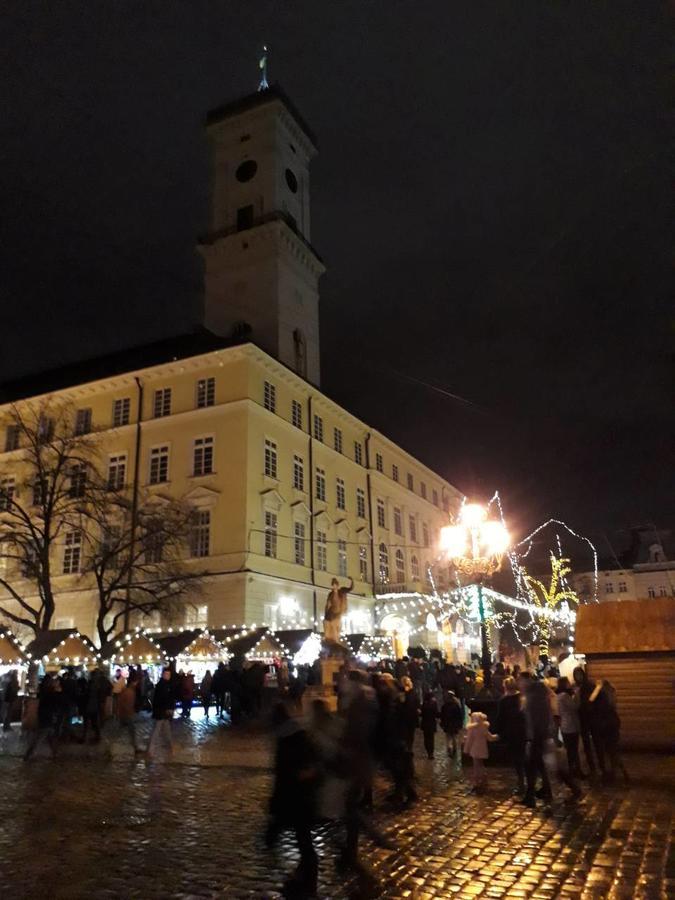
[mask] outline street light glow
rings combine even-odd
[[[440,549],[451,558],[459,557],[465,555],[468,550],[468,538],[466,528],[460,525],[443,526],[440,530]]]
[[[460,514],[460,521],[465,527],[472,528],[478,528],[485,520],[487,516],[487,510],[480,504],[472,503],[463,505]]]
[[[482,523],[480,530],[480,541],[486,556],[501,555],[508,549],[510,542],[509,533],[503,524],[498,521],[493,520]]]

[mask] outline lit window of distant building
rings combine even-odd
[[[7,425],[5,437],[5,451],[8,452],[18,449],[20,445],[20,427],[16,424]]]
[[[313,431],[314,437],[317,441],[323,442],[324,434],[323,423],[323,419],[319,416],[315,414],[313,424]]]
[[[327,563],[327,537],[325,531],[317,530],[317,569],[320,571],[327,571],[328,566]]]
[[[315,475],[316,485],[316,498],[321,501],[326,502],[326,478],[324,469],[317,467]]]
[[[420,572],[419,567],[419,561],[416,555],[413,554],[411,557],[411,573],[413,580],[419,580],[419,576]]]
[[[357,516],[360,518],[366,518],[365,493],[363,489],[357,487],[356,496]]]
[[[383,472],[383,458],[381,454],[380,453],[376,453],[376,470],[379,472]]]
[[[272,412],[276,412],[276,389],[275,385],[265,380],[264,385],[264,408]]]
[[[338,453],[342,453],[343,449],[343,437],[341,429],[336,427],[334,430],[334,448]]]
[[[609,582],[605,582],[605,593],[608,594],[613,594],[614,590],[613,583],[608,581]]]
[[[109,457],[107,487],[108,485],[108,490],[115,491],[123,488],[126,480],[126,471],[127,457],[125,453],[112,455]]]
[[[213,406],[215,403],[215,377],[210,377],[197,380],[196,389],[196,402],[197,408],[204,408]]]
[[[384,528],[386,527],[385,505],[383,500],[379,499],[377,501],[377,518],[378,526]]]
[[[400,481],[399,480],[399,470],[398,466],[394,464],[393,466],[392,464],[392,479],[396,482]]]
[[[193,453],[193,476],[201,476],[213,473],[214,438],[211,436],[197,438],[194,440]]]
[[[393,512],[394,530],[396,535],[402,536],[402,517],[401,508],[395,507]]]
[[[276,443],[268,439],[265,439],[264,446],[264,474],[268,477],[275,479],[277,479],[278,467],[278,462],[277,447]]]
[[[153,401],[153,414],[155,418],[164,417],[171,415],[172,388],[163,388],[161,389],[155,390]]]
[[[336,480],[336,504],[337,508],[341,510],[345,510],[346,506],[346,499],[345,484],[343,479],[338,477]]]
[[[192,557],[206,557],[210,555],[210,511],[206,510],[201,510],[196,513],[194,525],[192,527],[190,544],[191,554]]]
[[[294,455],[293,462],[293,488],[300,491],[304,491],[304,462],[303,458],[297,455]]]
[[[407,473],[407,487],[410,491],[414,490],[414,481],[412,473]]]
[[[368,552],[366,546],[361,545],[359,548],[359,572],[361,581],[366,582],[369,580],[368,573]]]
[[[626,593],[627,591],[627,583],[624,581],[620,581],[618,586],[619,588],[619,593]]]
[[[410,538],[413,542],[417,542],[417,525],[415,517],[413,515],[409,515],[409,530]]]
[[[389,569],[388,550],[386,544],[380,542],[379,547],[379,566],[380,580],[383,584],[389,582]]]
[[[421,482],[420,485],[420,493],[423,499],[427,499],[427,490],[425,482]]]
[[[276,558],[277,554],[277,517],[276,513],[269,511],[265,511],[264,549],[265,557]]]
[[[343,577],[347,577],[347,542],[343,539],[339,539],[337,544],[338,556],[338,574]]]
[[[75,423],[75,435],[84,435],[90,433],[92,428],[92,412],[91,408],[81,408],[76,410]]]
[[[291,413],[293,427],[294,426],[297,428],[302,429],[302,407],[300,403],[296,400],[292,400]]]
[[[150,455],[150,469],[149,484],[155,484],[164,483],[168,481],[169,464],[169,447],[166,445],[151,448]]]
[[[118,399],[113,402],[113,427],[121,427],[129,424],[130,420],[130,398],[128,397]]]
[[[359,465],[363,465],[363,449],[362,444],[358,441],[354,441],[354,456],[355,462]]]
[[[69,531],[65,537],[65,545],[63,563],[63,574],[74,574],[80,572],[81,559],[82,537],[81,533],[77,531]]]
[[[294,522],[294,560],[296,565],[305,565],[305,524],[300,522]]]

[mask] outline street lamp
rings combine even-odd
[[[467,577],[477,585],[481,636],[481,663],[483,671],[485,687],[489,687],[491,680],[491,662],[488,644],[483,593],[483,581],[500,569],[503,556],[508,548],[510,541],[508,531],[501,521],[488,519],[487,509],[483,505],[471,503],[462,507],[458,524],[442,527],[440,533],[440,550],[448,559],[457,572]]]

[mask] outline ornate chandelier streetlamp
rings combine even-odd
[[[481,636],[481,664],[483,671],[485,687],[489,687],[491,680],[491,661],[488,643],[487,628],[482,586],[484,581],[500,569],[503,557],[510,544],[510,538],[507,530],[501,521],[488,519],[488,511],[483,505],[471,503],[462,507],[458,524],[443,527],[440,532],[440,550],[455,570],[477,586]]]

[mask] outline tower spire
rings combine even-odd
[[[263,91],[269,89],[269,84],[267,78],[267,59],[268,49],[267,45],[263,45],[263,54],[259,61],[259,68],[261,72],[260,83],[259,81],[258,91]]]

